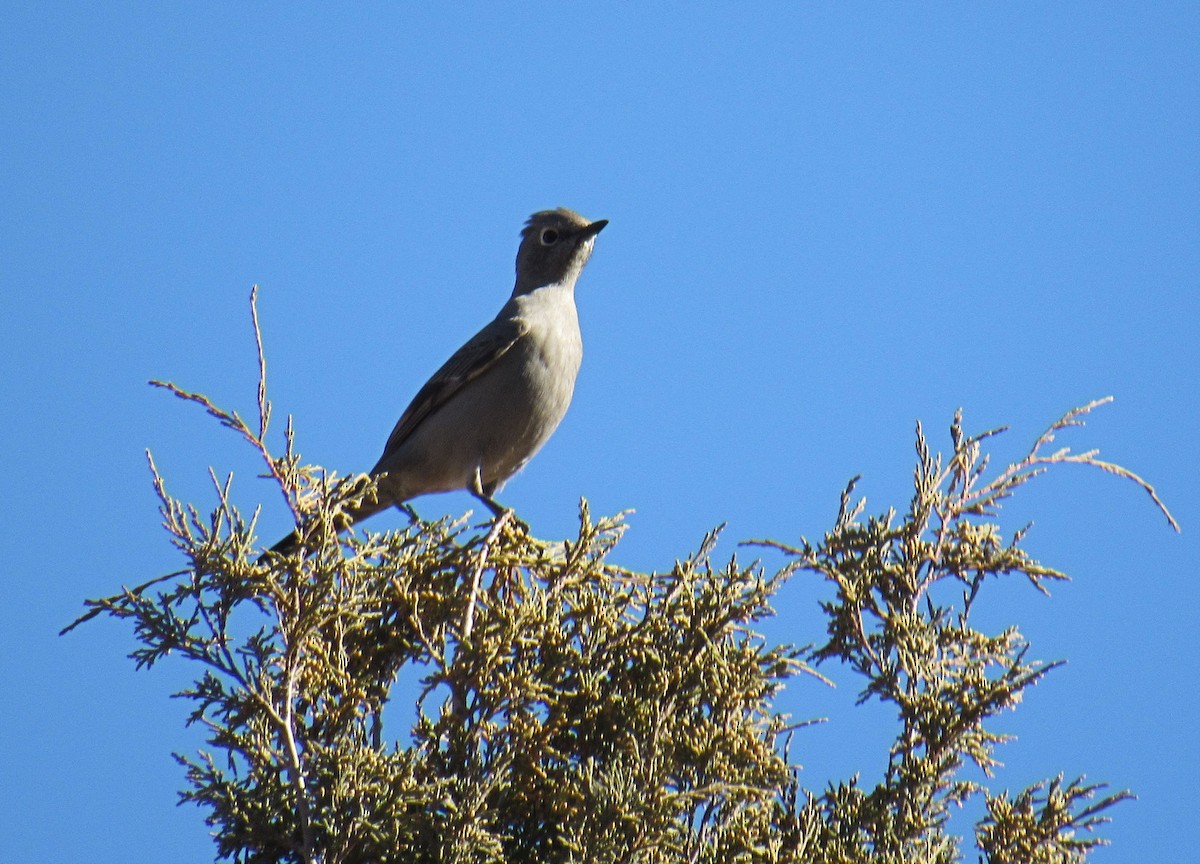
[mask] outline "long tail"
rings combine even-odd
[[[351,510],[346,511],[344,523],[339,525],[338,532],[344,531],[361,520],[380,512],[397,503],[389,499],[379,501],[364,501],[356,507]],[[305,537],[298,528],[277,542],[257,559],[257,563],[262,564],[272,553],[282,556],[288,555],[306,546]],[[305,558],[311,550],[305,548]]]
[[[296,550],[301,544],[301,535],[298,529],[293,531],[277,542],[257,560],[262,564],[271,552],[282,556],[287,555]]]

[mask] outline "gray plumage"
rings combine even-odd
[[[573,211],[561,208],[532,214],[524,229],[516,263],[516,282],[513,294],[495,318],[452,355],[421,389],[398,420],[371,475],[378,478],[378,501],[365,503],[350,514],[347,525],[423,494],[467,489],[497,511],[493,495],[538,452],[561,422],[570,403],[582,357],[582,343],[574,297],[575,285],[607,220],[591,222]],[[296,531],[271,548],[284,554],[300,544],[300,535]]]

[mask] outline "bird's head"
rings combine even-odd
[[[531,216],[522,232],[522,240],[517,256],[516,264],[517,278],[514,294],[522,294],[547,285],[559,283],[573,284],[590,256],[596,235],[607,225],[607,220],[590,221],[579,214],[565,208],[536,212]]]

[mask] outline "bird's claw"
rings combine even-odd
[[[408,502],[400,502],[395,505],[398,510],[405,514],[410,521],[410,524],[415,525],[421,522],[421,519],[413,507]]]

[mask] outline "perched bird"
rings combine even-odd
[[[392,506],[426,494],[458,490],[470,491],[496,513],[503,511],[492,496],[539,451],[561,422],[569,406],[582,357],[582,345],[573,288],[593,250],[596,235],[607,225],[607,220],[589,221],[571,210],[560,208],[534,213],[525,226],[516,259],[516,282],[512,295],[494,319],[453,354],[416,395],[398,421],[370,475],[378,478],[376,502],[366,501],[348,515],[347,526]],[[284,555],[302,544],[297,530],[271,548]]]

